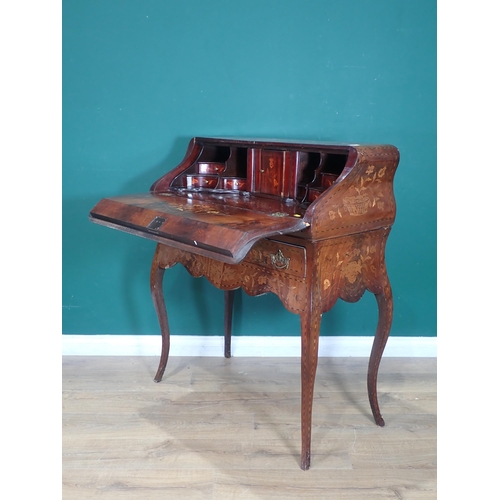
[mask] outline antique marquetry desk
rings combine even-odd
[[[151,269],[150,286],[162,336],[162,350],[155,382],[161,381],[168,359],[170,335],[162,288],[163,271],[179,262],[195,277],[205,276],[216,287],[225,291],[225,357],[230,356],[233,291],[241,287],[250,295],[274,292],[289,311],[300,315],[301,330],[302,438],[301,468],[307,470],[310,466],[312,404],[321,318],[339,298],[349,302],[358,301],[367,289],[375,295],[378,304],[379,318],[368,366],[368,396],[375,422],[384,426],[377,399],[377,373],[392,322],[393,300],[385,264],[385,245],[396,214],[392,182],[399,160],[399,151],[391,145],[357,145],[208,138],[193,138],[182,162],[155,182],[148,193],[102,199],[89,213],[93,222],[158,241]]]

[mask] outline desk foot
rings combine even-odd
[[[154,378],[154,382],[159,383],[163,376],[167,364],[170,344],[170,334],[166,309],[164,300],[162,284],[165,269],[159,266],[159,252],[157,248],[152,264],[150,276],[150,288],[154,305],[159,322],[162,338],[162,347],[159,366],[156,374]]]
[[[301,466],[301,470],[306,471],[310,469],[310,452],[306,457],[302,458]]]
[[[378,402],[377,389],[377,379],[379,367],[383,352],[388,339],[393,317],[393,300],[391,288],[386,273],[385,276],[385,284],[383,293],[376,295],[379,312],[379,319],[370,357],[367,378],[368,394],[371,408],[375,423],[379,426],[383,427],[385,423],[381,415]]]

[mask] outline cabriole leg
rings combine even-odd
[[[150,287],[153,301],[160,327],[162,339],[162,345],[160,361],[158,369],[154,379],[155,382],[160,382],[163,376],[167,364],[170,344],[170,334],[166,309],[164,300],[162,284],[165,269],[159,265],[159,252],[160,246],[158,245],[153,261],[150,274]]]
[[[384,349],[388,339],[393,317],[393,300],[391,288],[386,273],[384,273],[385,286],[382,293],[375,295],[377,300],[379,315],[378,323],[370,357],[368,371],[367,381],[369,401],[376,424],[380,426],[386,425],[380,413],[377,394],[377,380],[378,372]]]

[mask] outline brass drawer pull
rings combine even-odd
[[[280,270],[284,269],[288,269],[290,261],[290,258],[286,258],[281,251],[280,249],[276,254],[272,254],[270,255],[271,261],[275,268]]]

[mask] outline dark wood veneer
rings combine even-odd
[[[151,291],[162,334],[162,350],[155,382],[161,381],[167,364],[170,341],[170,334],[162,287],[164,270],[180,262],[195,277],[205,276],[213,285],[225,292],[224,355],[229,358],[234,289],[243,288],[250,296],[274,292],[289,311],[301,315],[302,443],[301,469],[310,468],[312,407],[321,318],[340,299],[349,302],[358,301],[367,289],[375,295],[380,313],[368,367],[367,383],[370,406],[377,425],[384,426],[377,399],[377,373],[392,322],[393,300],[385,263],[385,245],[396,214],[392,182],[399,160],[399,151],[391,145],[359,145],[248,139],[195,138],[190,141],[185,157],[178,166],[153,183],[149,193],[102,199],[89,213],[93,222],[158,241],[151,269]]]

